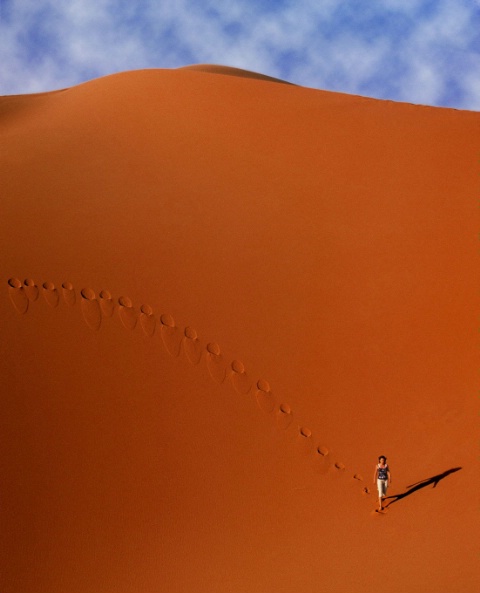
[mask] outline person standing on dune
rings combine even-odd
[[[383,500],[386,495],[387,489],[391,481],[391,476],[389,467],[387,464],[387,460],[385,456],[380,456],[378,459],[378,463],[375,467],[374,480],[374,484],[377,484],[379,499],[379,511],[383,511]]]

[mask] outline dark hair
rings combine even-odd
[[[382,455],[378,457],[378,458],[379,463],[382,458],[385,460],[386,463],[387,459],[386,456]]]

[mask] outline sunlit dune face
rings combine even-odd
[[[385,588],[385,572],[377,567],[388,566],[388,589],[393,593],[437,591],[475,592],[479,520],[472,497],[459,506],[458,492],[477,491],[478,373],[478,211],[480,160],[480,114],[394,103],[287,85],[263,75],[225,67],[203,65],[179,69],[138,71],[113,75],[59,92],[0,99],[0,203],[0,410],[0,591],[65,593],[174,591],[178,593],[283,593],[315,591],[369,593]],[[394,489],[379,513],[375,475],[391,472],[382,449],[394,464]]]

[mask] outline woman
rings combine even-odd
[[[375,468],[374,479],[374,485],[376,482],[379,496],[379,510],[382,511],[383,509],[383,499],[386,495],[387,490],[388,486],[391,482],[391,476],[389,468],[387,464],[387,460],[385,456],[380,456],[378,459],[378,463]]]

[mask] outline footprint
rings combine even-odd
[[[43,295],[45,300],[51,307],[56,308],[59,303],[59,294],[53,283],[49,282],[45,282],[42,286],[43,290]]]
[[[29,301],[33,302],[37,300],[39,295],[39,291],[38,287],[33,279],[25,279],[24,283],[24,287],[25,293]]]
[[[363,477],[359,474],[354,474],[353,479],[360,481],[363,481]]]
[[[315,470],[316,468],[317,473],[324,474],[328,472],[330,465],[329,453],[330,453],[328,448],[322,445],[317,447],[316,465]]]
[[[230,376],[234,389],[240,394],[246,394],[249,392],[252,385],[251,381],[245,372],[245,368],[242,362],[238,360],[234,360],[231,364],[231,372]]]
[[[133,307],[132,301],[127,297],[122,296],[118,299],[119,309],[119,316],[121,321],[125,328],[132,330],[135,328],[137,321],[137,315]]]
[[[285,430],[292,424],[293,418],[292,412],[290,406],[287,404],[281,404],[277,413],[277,426],[281,429]]]
[[[257,383],[257,390],[255,393],[255,398],[257,402],[258,407],[263,411],[269,414],[275,409],[275,399],[270,389],[270,385],[267,380],[261,379]]]
[[[260,409],[267,413],[273,412],[276,403],[274,398],[271,392],[269,383],[264,380],[259,380],[257,383],[257,390],[255,394],[255,398]]]
[[[14,307],[18,313],[23,314],[27,312],[29,304],[29,300],[27,296],[20,280],[16,278],[10,278],[8,281],[8,288],[10,299]]]
[[[184,332],[184,336],[182,340],[183,348],[185,354],[188,360],[191,364],[196,365],[200,363],[202,352],[202,346],[198,338],[196,330],[190,327],[187,327]]]
[[[62,284],[62,291],[64,302],[70,306],[74,306],[76,301],[76,297],[75,292],[73,285],[70,282],[66,282]]]
[[[207,345],[206,350],[207,350],[206,359],[207,368],[211,377],[217,382],[221,383],[225,380],[226,372],[226,366],[218,344],[213,342]]]
[[[160,318],[161,324],[161,338],[168,353],[175,357],[179,356],[182,339],[181,333],[178,327],[176,327],[175,322],[172,316],[167,314],[162,314]]]
[[[112,317],[113,313],[114,313],[115,305],[111,295],[108,290],[102,290],[99,295],[100,299],[100,308],[102,313],[104,317]]]
[[[296,438],[296,445],[302,455],[310,455],[313,451],[313,446],[312,431],[305,427],[299,427],[299,429]]]
[[[345,475],[346,471],[346,467],[344,463],[339,461],[337,461],[333,463],[334,475],[335,476],[333,477],[340,478]]]
[[[90,328],[94,330],[99,330],[102,318],[100,307],[93,290],[88,288],[86,288],[81,290],[81,309],[85,321]]]
[[[156,320],[153,314],[153,310],[150,306],[146,305],[142,305],[141,307],[139,319],[141,328],[147,336],[153,336],[156,326]]]

